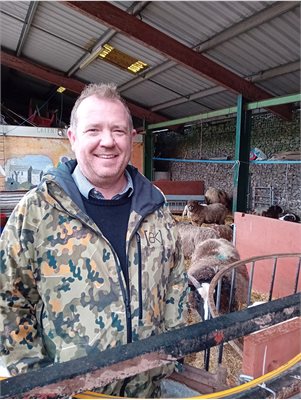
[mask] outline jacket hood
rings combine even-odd
[[[156,209],[162,206],[165,202],[165,198],[161,191],[151,184],[151,182],[138,171],[138,169],[128,164],[127,169],[133,179],[134,189],[132,200],[132,210],[142,216],[144,216],[152,212]],[[57,183],[66,194],[78,205],[81,210],[85,211],[81,195],[72,177],[72,174],[77,164],[77,160],[70,160],[65,163],[60,164],[59,168],[52,168],[44,175],[41,183],[49,181],[53,181]]]

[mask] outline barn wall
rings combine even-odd
[[[294,253],[301,252],[301,224],[253,215],[236,212],[234,216],[234,222],[236,226],[236,232],[235,245],[242,259],[258,256],[279,253]],[[297,268],[297,261],[295,257],[294,259],[279,259],[276,272],[273,296],[277,298],[289,295],[293,293]],[[254,275],[253,289],[261,293],[269,293],[273,266],[272,260],[267,260],[256,263]],[[299,289],[301,292],[301,279],[299,279]]]
[[[223,158],[234,159],[235,151],[235,136],[236,122],[235,117],[224,121],[214,121],[200,124],[192,130],[188,130],[182,133],[164,133],[157,135],[155,149],[155,156],[183,159],[196,159]],[[252,120],[252,127],[251,148],[257,147],[263,151],[268,158],[281,151],[297,151],[301,149],[300,138],[300,113],[295,113],[292,122],[284,121],[269,113],[253,115]],[[275,203],[279,204],[288,210],[301,214],[301,166],[290,164],[285,165],[271,164],[267,165],[250,165],[251,188],[271,185],[274,189],[274,195]],[[212,186],[221,188],[231,193],[233,185],[233,165],[228,164],[188,163],[155,161],[155,170],[170,170],[171,180],[204,180],[205,188]]]

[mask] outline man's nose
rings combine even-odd
[[[99,144],[103,146],[113,146],[115,143],[115,139],[112,131],[108,129],[104,129],[106,130],[103,130],[100,136],[100,139]]]

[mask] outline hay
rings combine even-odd
[[[233,387],[239,385],[239,375],[241,374],[242,362],[242,358],[229,344],[225,344],[223,351],[222,365],[226,370],[227,375],[226,378],[226,383],[229,387]],[[193,366],[197,368],[204,369],[204,351],[202,351],[197,353],[191,354],[185,357],[184,360],[185,364]],[[210,351],[209,372],[213,373],[217,373],[218,363],[218,347],[212,347]],[[200,322],[200,317],[196,310],[191,309],[188,314],[187,323],[190,325]]]

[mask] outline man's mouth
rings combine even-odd
[[[116,155],[96,155],[96,157],[103,159],[112,159],[118,156]]]

